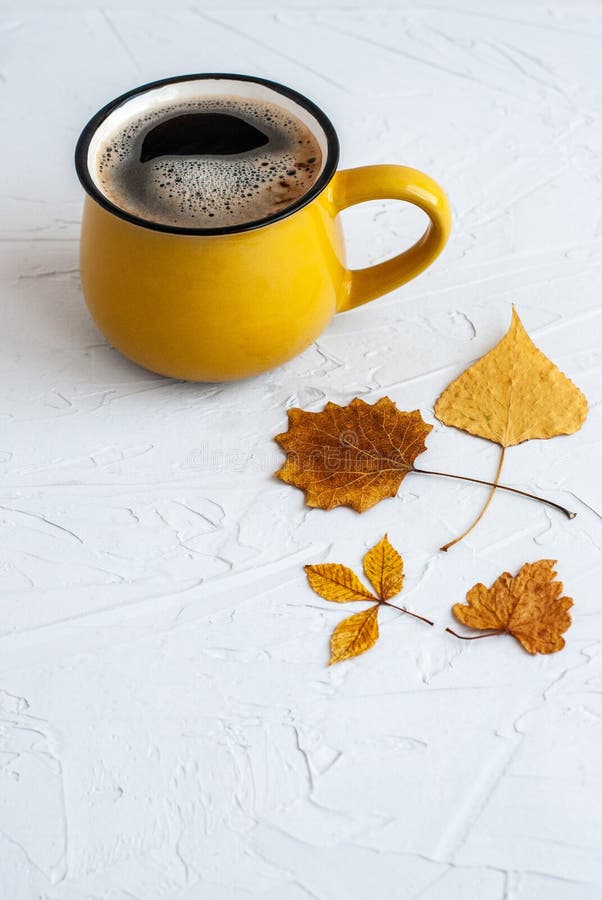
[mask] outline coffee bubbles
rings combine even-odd
[[[278,214],[293,204],[313,186],[322,169],[322,154],[317,140],[310,130],[293,114],[273,103],[229,95],[216,95],[178,101],[143,112],[118,126],[103,140],[96,153],[96,180],[104,195],[118,207],[139,218],[162,225],[189,228],[217,228],[243,225]]]

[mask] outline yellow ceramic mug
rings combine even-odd
[[[264,79],[238,75],[202,74],[167,79],[138,87],[108,104],[85,126],[76,148],[76,170],[86,192],[81,241],[81,278],[87,304],[99,328],[116,348],[140,365],[165,375],[188,380],[217,381],[241,379],[278,366],[302,351],[318,337],[336,312],[349,310],[390,291],[413,278],[431,264],[444,247],[450,231],[450,209],[445,193],[430,177],[416,170],[396,165],[379,165],[336,172],[340,147],[332,123],[316,105],[292,89]],[[314,134],[322,150],[322,169],[311,189],[289,207],[260,221],[220,228],[171,227],[140,219],[111,202],[102,192],[95,173],[98,152],[104,138],[129,117],[165,101],[217,93],[267,100],[293,112]],[[411,202],[425,211],[431,220],[424,234],[413,246],[388,261],[358,271],[345,267],[344,243],[338,213],[351,205],[370,200],[389,198]]]

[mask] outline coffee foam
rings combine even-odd
[[[123,123],[102,141],[96,153],[96,180],[101,190],[115,205],[140,218],[160,224],[194,228],[234,226],[260,220],[284,210],[307,192],[315,182],[322,168],[322,154],[316,137],[295,115],[274,103],[230,95],[215,95],[170,103],[141,113]],[[267,143],[247,152],[228,155],[161,155],[142,164],[140,157],[144,139],[156,126],[177,116],[207,112],[233,115],[253,126],[267,137]]]

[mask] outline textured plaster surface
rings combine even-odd
[[[3,900],[598,900],[602,893],[602,647],[601,564],[602,28],[601,8],[467,3],[389,11],[220,12],[216,11],[6,13],[0,26],[0,115],[3,151],[0,238],[2,321],[0,332],[0,893]],[[445,186],[454,205],[454,234],[442,259],[418,280],[374,303],[337,318],[314,346],[283,368],[241,385],[198,385],[167,380],[135,367],[107,345],[85,310],[78,280],[78,236],[82,196],[72,168],[71,151],[83,122],[107,100],[136,84],[183,71],[246,71],[284,81],[317,100],[340,131],[343,166],[397,161],[426,170]],[[348,510],[307,510],[299,493],[271,477],[282,457],[270,438],[285,427],[287,408],[389,396],[403,409],[419,408],[434,425],[427,464],[487,478],[495,472],[497,448],[435,423],[431,405],[448,382],[503,335],[514,302],[535,342],[587,393],[592,412],[579,435],[512,448],[504,471],[507,483],[543,494],[578,511],[572,522],[536,504],[499,494],[479,529],[446,556],[436,550],[466,526],[484,498],[483,488],[422,476],[408,476],[399,494],[360,517]],[[311,594],[301,565],[328,559],[354,565],[385,531],[405,556],[407,604],[445,626],[468,587],[538,558],[555,558],[567,592],[575,598],[574,623],[562,654],[531,659],[509,638],[464,644],[414,621],[383,614],[379,647],[356,662],[326,668],[328,634],[343,613]],[[423,228],[421,213],[380,201],[344,215],[352,264],[375,262],[409,243]]]

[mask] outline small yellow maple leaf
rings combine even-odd
[[[378,638],[378,608],[402,590],[403,578],[403,558],[392,546],[386,535],[366,553],[363,560],[364,570],[376,592],[376,596],[366,588],[352,570],[341,564],[329,563],[304,566],[310,587],[324,599],[337,603],[361,600],[374,602],[373,606],[342,621],[335,629],[331,638],[331,664],[359,655],[372,647]]]
[[[512,634],[530,654],[549,654],[562,649],[566,645],[562,634],[571,626],[571,617],[568,611],[573,605],[573,599],[562,595],[563,583],[554,580],[557,573],[554,569],[555,560],[541,560],[523,565],[515,577],[506,572],[500,575],[489,589],[481,583],[477,584],[467,593],[467,604],[456,603],[453,607],[454,616],[463,624],[476,629],[500,631]]]
[[[405,412],[399,410],[393,401],[386,397],[371,405],[356,397],[345,407],[329,402],[321,412],[313,413],[294,408],[288,411],[288,430],[276,436],[275,440],[286,453],[286,460],[276,474],[281,480],[304,490],[307,506],[329,509],[344,505],[362,513],[386,497],[395,496],[403,479],[412,469],[416,457],[426,450],[425,439],[433,427],[424,422],[419,411]]]

